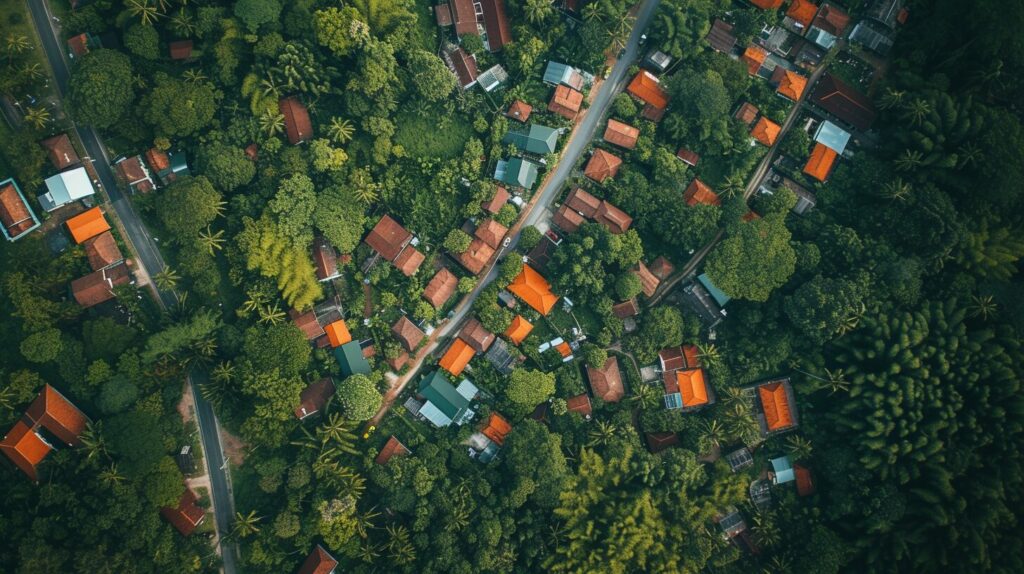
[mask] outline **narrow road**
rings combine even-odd
[[[93,162],[103,188],[109,199],[110,205],[123,225],[127,235],[124,239],[129,242],[137,255],[136,270],[147,277],[164,269],[165,264],[160,253],[128,198],[121,193],[114,178],[105,149],[96,131],[89,126],[75,126],[76,132]],[[212,489],[211,494],[222,552],[223,567],[225,574],[235,574],[235,544],[223,541],[228,532],[234,512],[234,507],[227,473],[223,464],[223,452],[219,435],[219,427],[211,405],[196,391],[196,385],[189,382],[195,399],[197,419]],[[68,89],[70,72],[59,35],[53,27],[53,19],[45,0],[29,0],[28,4],[36,31],[40,39],[56,83],[57,92],[63,99]],[[174,292],[158,290],[154,284],[153,289],[162,308],[175,303]]]
[[[661,0],[644,0],[637,13],[629,39],[607,78],[601,83],[582,119],[574,129],[563,151],[553,174],[546,177],[542,186],[533,197],[518,222],[509,232],[512,239],[509,247],[501,250],[474,290],[463,298],[456,307],[447,323],[433,332],[428,342],[417,354],[408,372],[396,381],[385,395],[381,408],[365,427],[377,426],[410,381],[414,380],[418,372],[448,334],[455,332],[469,314],[473,303],[485,287],[496,278],[498,270],[497,261],[505,250],[512,250],[518,245],[521,229],[549,219],[552,214],[548,208],[554,200],[571,174],[577,161],[590,143],[602,122],[614,98],[626,83],[628,70],[638,58],[641,37],[651,21]]]

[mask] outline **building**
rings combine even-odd
[[[737,40],[733,32],[733,25],[716,18],[713,23],[707,37],[706,38],[712,48],[717,51],[729,55],[734,51]]]
[[[476,352],[465,340],[459,337],[450,345],[448,349],[439,361],[439,366],[454,376],[459,376],[464,370],[472,358],[475,356]]]
[[[543,315],[548,315],[560,297],[551,292],[550,285],[547,280],[531,267],[524,263],[522,271],[506,288],[532,308]]]
[[[644,66],[650,68],[659,73],[665,72],[668,68],[672,61],[672,58],[668,55],[661,51],[656,50],[649,53],[644,60]]]
[[[513,344],[517,345],[521,344],[533,329],[533,325],[520,315],[516,315],[507,330],[505,331],[504,336],[510,340]]]
[[[613,119],[609,119],[603,137],[606,142],[628,149],[633,149],[636,145],[640,133],[639,129],[622,122]]]
[[[627,87],[627,92],[645,104],[642,116],[653,121],[659,121],[667,108],[669,99],[668,95],[660,85],[660,80],[655,76],[646,70],[640,70]]]
[[[316,274],[318,281],[323,282],[330,281],[341,276],[338,266],[338,256],[337,252],[331,244],[322,236],[316,236],[313,241],[311,249]]]
[[[801,215],[813,208],[816,203],[816,197],[813,192],[792,180],[772,170],[770,170],[766,177],[760,184],[758,189],[758,193],[766,193],[771,194],[781,187],[787,188],[795,193],[797,197],[797,201],[792,210],[796,214]]]
[[[763,48],[755,44],[751,44],[746,48],[740,59],[746,64],[749,76],[756,76],[763,65],[767,57],[767,51]]]
[[[301,103],[297,97],[293,96],[279,100],[279,111],[284,118],[285,130],[288,141],[293,145],[299,144],[309,140],[312,136],[312,125],[307,108]]]
[[[793,470],[795,477],[797,492],[799,496],[808,496],[814,494],[816,490],[811,471],[805,467],[798,464],[793,464]]]
[[[44,211],[51,212],[70,203],[92,196],[95,192],[85,167],[78,167],[56,174],[44,180],[48,192],[37,198]]]
[[[177,61],[190,59],[192,57],[193,49],[193,44],[192,40],[176,40],[178,41],[173,41],[168,44],[170,58]]]
[[[479,0],[483,13],[483,21],[485,33],[483,38],[485,45],[490,52],[498,52],[513,40],[503,0]]]
[[[510,129],[502,139],[502,143],[512,145],[524,152],[541,155],[555,152],[560,131],[554,128],[537,124],[531,124],[525,129]]]
[[[68,135],[64,133],[46,139],[41,141],[40,144],[47,152],[51,162],[55,169],[62,170],[80,163],[80,159]]]
[[[774,10],[780,8],[784,0],[749,0],[751,4],[759,8],[766,10]]]
[[[825,2],[819,9],[806,34],[806,38],[824,49],[830,49],[835,45],[836,41],[844,36],[851,19],[848,13],[831,3]]]
[[[699,178],[694,178],[690,183],[684,192],[683,197],[686,204],[691,207],[698,204],[721,206],[721,200],[711,188],[702,182]]]
[[[570,193],[563,204],[556,212],[553,221],[564,231],[571,233],[577,229],[584,219],[590,219],[604,226],[611,232],[615,234],[621,234],[628,230],[633,219],[620,209],[606,200],[601,200],[579,187],[575,187]]]
[[[396,437],[392,434],[375,458],[375,463],[379,465],[386,465],[392,458],[410,455],[411,451]]]
[[[594,396],[606,402],[613,403],[619,402],[625,395],[625,391],[617,359],[613,355],[600,367],[586,366],[587,378]]]
[[[90,422],[89,418],[53,387],[47,384],[44,387],[0,443],[0,450],[33,481],[38,481],[37,465],[60,443],[72,447],[81,445],[79,437]]]
[[[734,118],[749,126],[756,120],[760,109],[749,102],[744,102],[737,110],[734,114]]]
[[[466,342],[476,353],[484,353],[496,339],[495,335],[483,327],[483,325],[475,318],[471,318],[464,325],[460,333],[459,338]]]
[[[680,147],[676,154],[676,157],[691,167],[696,167],[700,159],[700,155],[691,150]]]
[[[578,414],[588,421],[592,415],[592,404],[589,396],[585,393],[580,394],[566,399],[567,412],[573,412]]]
[[[450,299],[457,289],[458,279],[449,269],[443,268],[435,274],[433,278],[428,282],[423,294],[423,298],[429,302],[435,309],[439,309]]]
[[[821,182],[826,181],[830,175],[833,168],[837,155],[834,150],[820,143],[816,143],[809,158],[803,169],[803,173]]]
[[[40,222],[30,207],[16,182],[12,179],[8,179],[0,183],[0,229],[7,240],[13,242],[23,237],[40,226]]]
[[[495,252],[495,248],[491,247],[488,243],[479,238],[473,238],[466,251],[460,254],[458,258],[460,263],[468,270],[475,275],[481,272],[493,256]]]
[[[696,280],[689,283],[683,289],[685,297],[684,301],[690,309],[694,311],[701,319],[711,327],[717,325],[726,314],[724,306],[730,299],[727,295],[715,286],[705,274],[701,274]]]
[[[671,275],[674,270],[674,266],[663,256],[659,256],[653,260],[651,264],[648,266],[651,273],[660,280],[665,280]]]
[[[321,546],[318,544],[308,556],[296,574],[335,574],[338,561]]]
[[[458,387],[453,386],[440,370],[436,370],[421,380],[418,392],[425,400],[417,413],[438,427],[446,427],[453,423],[460,426],[471,419],[476,413],[469,408],[478,391],[474,385],[467,380],[463,380]]]
[[[524,123],[528,121],[533,109],[530,105],[521,100],[516,99],[506,112],[506,116],[510,118]]]
[[[680,443],[680,441],[677,433],[673,432],[649,432],[645,434],[645,441],[651,454],[657,454]]]
[[[184,152],[180,151],[165,152],[154,147],[149,150],[145,153],[146,162],[163,185],[168,185],[174,181],[179,177],[190,175],[190,171],[188,166],[186,157]]]
[[[324,378],[316,382],[310,384],[303,389],[300,395],[300,403],[294,412],[297,419],[302,420],[319,412],[325,407],[327,402],[335,393],[336,389],[332,379],[328,378]]]
[[[620,158],[602,149],[597,148],[593,153],[584,170],[584,175],[589,178],[601,184],[608,179],[615,177],[622,162]]]
[[[773,83],[777,83],[776,93],[793,101],[799,101],[803,94],[806,87],[807,78],[799,74],[794,71],[785,69],[779,66],[773,74],[772,79]]]
[[[466,90],[470,88],[477,83],[478,77],[478,70],[475,56],[468,53],[461,48],[454,45],[449,44],[442,54],[444,60],[446,64],[456,77],[459,85],[461,89]]]
[[[517,187],[529,190],[535,184],[539,174],[539,168],[536,164],[521,158],[516,157],[506,160],[498,160],[493,178],[510,186]]]
[[[454,25],[456,35],[460,36],[469,34],[474,35],[479,35],[477,23],[478,16],[482,16],[482,6],[478,11],[473,0],[451,0],[435,6],[435,14],[438,25],[444,27]]]
[[[425,336],[425,333],[411,321],[408,317],[403,315],[391,328],[393,334],[406,350],[411,352],[416,350]]]
[[[116,241],[110,231],[105,231],[87,240],[83,244],[89,262],[91,267],[94,271],[104,268],[124,260]]]
[[[491,214],[497,214],[501,209],[509,200],[511,196],[507,189],[497,185],[494,196],[489,200],[481,202],[481,208],[485,211]]]
[[[758,409],[758,420],[763,436],[769,435],[790,430],[798,426],[798,420],[793,391],[788,377],[766,381],[755,385]]]
[[[755,125],[750,134],[756,141],[766,146],[770,147],[774,145],[781,131],[781,126],[762,116]]]
[[[133,283],[130,268],[130,261],[123,261],[112,266],[98,270],[72,281],[71,288],[74,299],[83,307],[88,308],[115,298],[114,287],[126,285]]]
[[[330,323],[324,327],[325,333],[332,348],[336,348],[346,344],[353,340],[351,335],[344,320],[339,319]]]
[[[477,76],[477,83],[483,88],[485,92],[491,92],[502,84],[508,80],[508,75],[504,68],[499,64],[494,65],[481,73]]]
[[[699,356],[698,349],[692,345],[664,349],[659,352],[659,362],[665,393],[664,401],[667,409],[676,409],[693,410],[714,404],[715,400],[713,390],[708,384]]]
[[[850,42],[858,44],[882,56],[887,56],[894,43],[895,32],[874,20],[866,19],[857,23],[854,27],[849,37]]]
[[[806,30],[811,24],[818,10],[818,6],[808,0],[793,0],[786,12],[786,17],[791,20],[793,27],[800,31]]]
[[[188,536],[192,534],[197,527],[201,524],[205,517],[205,510],[197,505],[198,499],[192,490],[186,486],[177,506],[175,507],[163,507],[159,510],[161,515],[166,520],[183,536]]]
[[[557,85],[551,99],[547,110],[560,115],[571,121],[575,119],[582,105],[583,99],[583,94],[575,89],[562,85]]]
[[[823,145],[831,149],[841,155],[845,150],[851,138],[851,134],[830,121],[827,120],[820,123],[814,137],[814,141]]]
[[[413,241],[413,235],[388,215],[384,215],[363,241],[383,258],[393,263],[406,277],[414,275],[426,257],[409,244]]]
[[[543,77],[544,83],[556,86],[565,86],[574,90],[579,91],[583,89],[586,79],[582,73],[577,69],[568,65],[553,61],[548,61]]]
[[[733,473],[735,473],[746,468],[753,466],[753,457],[751,452],[747,447],[743,447],[735,451],[729,453],[724,456],[725,459]]]
[[[350,341],[334,349],[334,356],[339,365],[342,377],[347,377],[357,374],[369,375],[371,371],[370,367],[358,341]]]
[[[99,207],[94,207],[71,218],[64,222],[76,244],[82,244],[87,240],[110,230],[110,226]]]
[[[660,281],[641,260],[630,270],[640,280],[644,294],[648,297],[652,297],[660,284]]]
[[[635,298],[623,302],[615,304],[612,309],[613,313],[617,318],[622,319],[633,317],[639,314],[639,308]]]
[[[825,73],[816,85],[810,95],[810,101],[816,106],[839,120],[857,130],[864,131],[870,128],[876,117],[877,113],[871,101],[865,96],[830,73]]]
[[[774,485],[779,485],[794,481],[796,477],[790,458],[786,456],[771,459],[770,462],[772,469],[769,474]]]
[[[141,156],[136,155],[131,157],[123,158],[115,162],[114,166],[114,170],[119,180],[133,192],[140,193],[149,193],[155,189],[155,184],[152,177]]]
[[[319,322],[315,312],[311,310],[304,313],[301,313],[294,309],[290,309],[288,313],[295,326],[301,330],[308,340],[313,341],[326,334]]]

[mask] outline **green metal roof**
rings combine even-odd
[[[495,173],[495,179],[513,186],[521,187],[527,189],[531,189],[536,182],[538,175],[538,166],[532,162],[519,158],[512,158],[507,161],[499,161]]]
[[[371,371],[370,365],[363,356],[361,348],[358,342],[352,341],[339,347],[334,350],[335,357],[341,368],[341,374],[346,377],[356,374],[361,374],[368,375]]]
[[[419,393],[445,415],[452,420],[456,420],[461,412],[468,408],[470,401],[457,392],[456,388],[451,384],[440,370],[436,370],[420,382]]]
[[[698,280],[707,290],[712,297],[713,297],[720,307],[724,307],[729,302],[731,298],[720,289],[716,287],[705,273],[698,276]]]
[[[535,124],[531,124],[528,129],[510,130],[501,141],[506,144],[511,144],[526,152],[537,154],[542,154],[553,153],[556,148],[559,133],[557,129],[546,126]]]

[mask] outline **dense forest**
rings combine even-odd
[[[82,124],[97,128],[113,159],[159,150],[185,154],[192,174],[129,199],[158,243],[167,267],[149,271],[167,306],[144,283],[118,286],[110,303],[83,310],[69,293],[69,282],[89,272],[91,259],[81,245],[53,246],[59,225],[0,247],[0,426],[12,428],[46,384],[56,388],[90,418],[77,448],[58,448],[38,465],[38,483],[0,456],[6,495],[0,503],[0,571],[22,574],[58,572],[215,572],[213,515],[185,537],[160,516],[204,467],[188,389],[210,403],[232,444],[233,526],[219,541],[244,573],[293,573],[318,544],[352,573],[603,572],[1023,572],[1024,290],[1019,272],[1024,254],[1023,3],[906,1],[909,16],[866,92],[879,112],[873,129],[841,158],[827,183],[793,174],[818,200],[812,211],[793,213],[797,195],[785,189],[745,197],[743,192],[769,147],[756,145],[733,111],[744,101],[781,124],[792,104],[738,61],[712,49],[706,39],[715,19],[727,19],[743,47],[786,13],[723,0],[661,0],[641,51],[658,48],[674,60],[660,78],[672,104],[658,123],[625,91],[614,98],[607,115],[639,128],[635,147],[624,151],[596,138],[587,150],[611,150],[624,161],[615,178],[598,185],[575,169],[564,190],[579,186],[632,216],[632,228],[620,234],[592,221],[561,237],[544,268],[553,292],[573,301],[548,315],[500,299],[547,236],[525,226],[487,287],[463,262],[482,221],[513,229],[523,212],[511,202],[490,211],[497,162],[521,154],[503,138],[517,126],[505,111],[517,100],[533,106],[534,122],[569,132],[575,122],[547,110],[551,87],[540,80],[550,59],[603,77],[633,28],[626,0],[504,0],[513,40],[495,53],[479,37],[436,26],[432,3],[421,0],[96,0],[75,8],[53,1],[64,39],[86,34],[95,44],[74,62],[62,110],[31,106],[18,130],[1,124],[0,180],[12,176],[32,199],[52,170],[38,141]],[[436,371],[429,333],[444,326],[463,296],[475,297],[468,314],[507,341],[517,314],[534,328],[517,342],[522,361],[506,373],[478,355],[465,374],[481,392],[472,423],[436,428],[403,408],[419,378],[376,420],[389,390],[423,351],[422,374]],[[712,329],[674,294],[647,292],[637,266],[661,256],[679,269],[713,243],[699,270],[732,299],[725,319]],[[667,411],[660,385],[642,375],[663,349],[694,345],[718,401],[697,412]],[[49,90],[25,12],[18,3],[1,23],[3,95],[17,101]],[[325,309],[343,319],[366,356],[367,372],[347,373],[331,349],[312,344],[294,317]],[[792,382],[800,426],[786,434],[762,435],[751,385],[781,376]],[[411,231],[426,262],[409,274],[379,257],[363,239],[386,214]],[[500,63],[508,77],[497,91],[463,90],[441,54],[456,41],[482,71]],[[813,494],[775,485],[769,504],[754,504],[751,488],[782,455],[814,473]],[[471,457],[473,436],[497,412],[511,425],[492,463]],[[616,359],[627,393],[613,403],[587,394],[591,371]],[[294,97],[309,112],[313,135],[293,146],[281,100]],[[807,157],[813,142],[799,124],[780,142],[778,170]],[[298,418],[304,389],[329,376],[337,390],[316,415]],[[309,247],[322,238],[338,253],[338,276],[321,281]],[[437,305],[422,296],[438,269],[452,269],[454,295]],[[686,205],[681,194],[696,176],[719,193],[721,205]],[[737,509],[750,527],[746,547],[723,536],[719,521]],[[587,336],[570,361],[543,344],[576,330]],[[429,335],[408,347],[392,327],[405,318]],[[553,172],[568,137],[560,134],[557,152],[534,157],[545,176]],[[746,447],[753,464],[732,469],[724,454]],[[702,163],[688,166],[675,155],[682,145],[700,154]],[[173,60],[168,44],[189,39],[190,56]],[[175,457],[185,445],[198,454],[191,472]],[[614,310],[621,301],[639,301],[629,322]],[[393,436],[406,452],[379,463]],[[859,17],[870,2],[838,2]],[[200,486],[197,504],[210,508],[209,488]],[[672,448],[655,448],[654,439],[672,435]]]

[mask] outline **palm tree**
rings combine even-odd
[[[383,548],[383,545],[375,544],[369,541],[364,541],[360,546],[357,552],[357,556],[363,561],[370,564],[380,557],[380,552]]]
[[[583,7],[582,14],[582,19],[586,22],[593,22],[591,21],[603,22],[605,18],[605,14],[603,10],[600,2],[592,2]]]
[[[408,564],[415,560],[415,552],[410,540],[409,534],[407,528],[403,525],[389,525],[386,529],[389,539],[385,546],[389,553],[389,557],[397,564],[402,565]]]
[[[843,369],[838,369],[834,371],[826,368],[825,371],[825,381],[828,385],[831,391],[831,394],[841,391],[848,391],[850,387],[850,383],[845,379],[845,373]]]
[[[189,83],[198,84],[208,79],[201,70],[190,69],[185,71],[183,75],[184,80]]]
[[[767,563],[762,570],[762,574],[779,574],[793,571],[791,561],[786,554],[775,554]]]
[[[141,74],[134,74],[132,78],[133,85],[139,90],[145,89],[148,85],[146,78]]]
[[[885,92],[879,101],[879,107],[884,110],[891,109],[901,105],[906,94],[906,92],[901,90],[897,90],[890,87],[886,88]]]
[[[547,19],[554,11],[550,0],[526,0],[526,4],[524,8],[528,21],[532,24],[536,24]]]
[[[235,374],[235,368],[231,361],[229,360],[220,362],[212,371],[211,376],[213,380],[218,381],[230,382],[234,380]]]
[[[220,379],[213,379],[199,386],[199,391],[201,396],[215,407],[219,408],[227,400],[231,397],[230,380]]]
[[[212,232],[210,227],[208,226],[204,232],[200,232],[199,243],[205,247],[210,255],[214,256],[216,252],[222,249],[225,242],[224,236],[224,230],[220,230],[216,232]]]
[[[100,432],[100,422],[88,422],[84,431],[80,434],[79,439],[87,454],[87,460],[91,460],[101,455],[107,456],[106,444]]]
[[[280,97],[281,89],[273,75],[271,75],[261,80],[262,94],[266,97],[273,96],[275,99]]]
[[[268,302],[268,298],[264,293],[258,290],[250,290],[247,292],[248,298],[241,307],[246,314],[257,311]]]
[[[142,25],[152,25],[157,19],[163,15],[159,7],[150,0],[127,0],[126,3],[128,11],[133,17],[138,17]]]
[[[264,324],[277,325],[283,321],[286,315],[284,311],[280,310],[276,305],[264,305],[258,308],[259,318],[259,322]]]
[[[445,530],[450,533],[458,532],[469,525],[470,511],[466,508],[465,503],[460,502],[452,508],[451,513],[445,521]]]
[[[227,202],[224,200],[219,200],[215,205],[215,211],[218,217],[222,217],[225,215],[226,211]]]
[[[913,126],[919,126],[924,120],[932,111],[931,105],[928,101],[921,98],[916,98],[905,105],[905,115],[909,120]]]
[[[812,450],[812,444],[806,439],[799,435],[792,435],[786,439],[786,443],[787,449],[790,456],[797,461],[804,460],[810,457]]]
[[[968,313],[973,317],[980,317],[984,320],[988,320],[988,318],[996,313],[997,309],[997,305],[992,295],[981,296],[977,295],[972,295],[971,300],[967,308]]]
[[[98,478],[103,482],[111,486],[124,481],[125,477],[119,472],[116,463],[111,463],[109,467],[98,474]]]
[[[982,155],[980,148],[972,142],[967,142],[962,145],[958,151],[958,168],[962,168],[968,166],[976,166]]]
[[[910,195],[913,190],[911,185],[900,177],[899,176],[882,186],[882,196],[889,199],[894,199],[904,201]]]
[[[184,9],[180,9],[171,20],[169,26],[181,36],[191,37],[195,31],[195,25],[190,13]]]
[[[38,62],[33,62],[31,63],[26,63],[21,67],[20,72],[21,75],[31,81],[36,81],[42,79],[46,74],[41,66]]]
[[[917,150],[906,149],[902,154],[897,157],[894,161],[895,168],[899,171],[911,171],[921,166],[923,158],[923,153]]]
[[[711,343],[703,343],[697,345],[698,352],[698,356],[702,362],[708,366],[715,366],[721,363],[721,355],[719,350],[715,344]]]
[[[329,444],[343,452],[354,455],[360,453],[354,446],[357,439],[356,434],[353,432],[357,426],[357,422],[344,420],[338,413],[331,413],[324,422],[317,430],[317,436],[320,440],[322,444]]]
[[[842,319],[836,331],[839,336],[842,336],[855,329],[859,324],[866,310],[866,306],[862,303],[847,316]]]
[[[704,419],[702,425],[701,432],[704,438],[706,438],[713,446],[721,446],[721,443],[726,435],[724,426],[717,419]]]
[[[373,519],[378,517],[382,514],[376,511],[376,506],[374,506],[365,511],[356,513],[355,517],[355,524],[357,533],[359,534],[361,538],[366,539],[370,529],[374,528]]]
[[[737,406],[745,406],[749,404],[749,399],[747,393],[742,388],[736,387],[727,387],[722,393],[722,398],[723,404],[730,408],[734,408]]]
[[[43,129],[49,122],[51,118],[50,111],[43,107],[29,107],[24,116],[25,121],[37,129]]]
[[[14,407],[14,390],[9,387],[0,388],[0,410],[7,411],[12,411]]]
[[[265,132],[268,136],[272,137],[281,133],[284,128],[284,117],[281,113],[276,113],[272,110],[265,110],[259,119],[260,129]]]
[[[13,61],[14,56],[22,53],[29,49],[31,45],[27,36],[21,35],[10,34],[5,37],[4,46],[4,51],[7,57],[9,66]]]
[[[753,531],[760,546],[769,547],[773,546],[779,542],[781,538],[781,533],[771,513],[764,512],[753,515],[753,520],[754,524]]]
[[[260,531],[259,523],[263,518],[256,515],[253,509],[246,516],[236,511],[234,526],[232,531],[232,535],[236,535],[242,538],[245,538]]]
[[[742,193],[745,191],[746,185],[740,174],[733,174],[725,178],[725,180],[719,187],[720,194],[728,198],[730,198]]]
[[[587,446],[601,446],[609,444],[615,438],[619,431],[618,427],[610,421],[600,420],[594,425],[588,433],[588,441]]]
[[[632,28],[632,19],[624,17],[618,19],[611,23],[607,30],[609,40],[619,48],[624,48]]]
[[[168,266],[165,265],[164,269],[153,276],[153,279],[159,288],[163,290],[173,290],[177,285],[181,278],[179,274]]]
[[[638,407],[644,410],[651,408],[657,403],[659,396],[657,392],[652,385],[644,384],[640,384],[634,388],[633,395],[628,399],[631,401],[636,403]]]
[[[352,139],[354,132],[354,126],[350,120],[337,117],[331,119],[328,131],[330,138],[340,145],[348,142]]]

